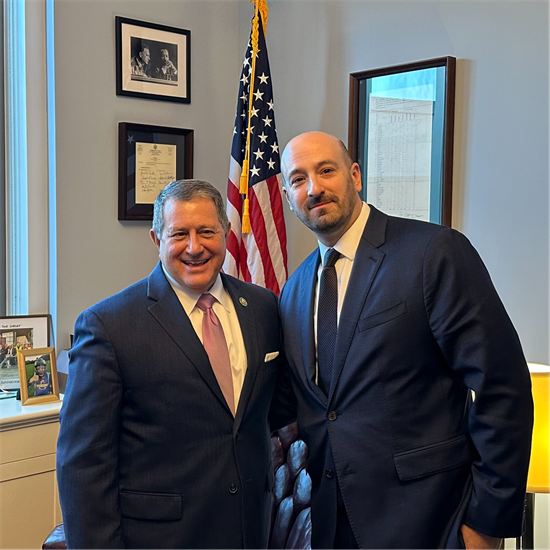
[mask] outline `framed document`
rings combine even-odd
[[[190,103],[190,31],[167,26],[120,17],[116,17],[116,91],[117,95],[186,103]]]
[[[453,145],[456,61],[455,57],[443,57],[407,64],[350,74],[349,135],[348,143],[351,156],[362,167],[363,199],[387,214],[423,220],[451,226]]]
[[[159,192],[169,183],[177,179],[188,179],[193,177],[193,130],[121,122],[119,126],[119,177],[118,220],[153,220],[153,204]]]

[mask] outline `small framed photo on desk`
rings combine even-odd
[[[55,349],[52,347],[40,348],[22,350],[18,350],[17,356],[18,362],[21,397],[21,405],[27,405],[59,400],[59,394],[55,354]]]

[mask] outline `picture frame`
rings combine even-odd
[[[119,126],[119,167],[118,220],[144,220],[151,221],[153,217],[153,205],[157,195],[168,183],[177,179],[189,179],[193,177],[193,151],[194,131],[190,129],[174,128],[133,123],[121,122]]]
[[[353,160],[359,163],[362,174],[362,198],[387,214],[423,220],[451,227],[454,118],[455,104],[456,57],[442,57],[416,62],[364,71],[350,74],[349,119],[348,148]]]
[[[189,30],[117,16],[115,17],[116,37],[116,95],[185,103],[191,102],[191,35]]]
[[[17,349],[25,349],[44,348],[49,346],[52,340],[51,329],[52,331],[51,317],[48,313],[23,316],[0,316],[0,390],[5,393],[19,390],[20,384],[17,356]]]
[[[17,355],[19,372],[21,401],[21,405],[27,405],[43,403],[60,400],[59,393],[55,353],[55,348],[50,347],[19,350]]]

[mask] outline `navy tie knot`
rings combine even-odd
[[[328,248],[325,254],[324,261],[324,267],[333,267],[341,255],[337,250],[333,248]]]

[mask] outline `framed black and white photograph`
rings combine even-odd
[[[0,391],[5,392],[16,392],[20,386],[17,356],[18,352],[50,346],[51,330],[51,318],[49,314],[39,314],[41,315],[18,316],[0,317]]]
[[[119,126],[119,175],[118,220],[152,220],[154,202],[159,192],[171,181],[182,179],[189,179],[193,177],[193,130],[133,123],[121,122]]]
[[[182,29],[116,16],[116,45],[117,95],[186,103],[190,103],[190,31]]]
[[[19,350],[17,355],[21,390],[21,405],[27,405],[55,401],[59,401],[59,394],[55,354],[53,347],[40,348],[23,350]]]

